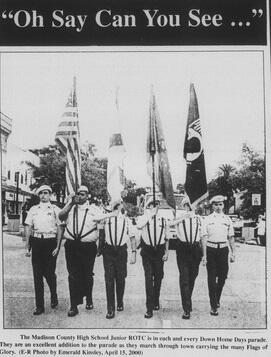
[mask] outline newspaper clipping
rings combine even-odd
[[[218,353],[240,355],[245,354],[266,356],[270,355],[270,253],[268,235],[270,194],[268,189],[270,157],[271,74],[269,0],[180,0],[161,1],[139,0],[51,1],[38,3],[30,0],[1,0],[0,11],[1,218],[0,356],[169,356]]]

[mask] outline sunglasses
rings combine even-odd
[[[50,194],[49,191],[42,191],[38,194],[40,195],[45,194],[43,195]]]

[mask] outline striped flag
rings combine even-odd
[[[109,145],[108,157],[107,174],[107,190],[109,194],[111,202],[114,202],[120,200],[125,187],[124,164],[125,149],[124,148],[123,141],[120,129],[119,118],[118,90],[117,89],[116,98],[116,114],[114,119],[113,117],[114,131],[110,138]]]
[[[76,92],[76,78],[74,77],[73,83],[73,87],[69,96],[68,101],[66,105],[65,110],[62,116],[57,129],[55,140],[63,154],[66,155],[66,191],[68,195],[76,191],[81,184],[81,169],[80,146],[80,138],[79,127],[78,112]]]
[[[186,175],[185,190],[189,198],[192,205],[194,206],[203,199],[207,197],[207,185],[204,154],[202,143],[202,136],[200,120],[199,115],[198,104],[194,84],[190,84],[190,100],[187,123],[184,147],[184,157],[186,161],[187,166]]]
[[[172,181],[170,170],[169,163],[162,126],[154,94],[152,92],[150,101],[149,124],[148,128],[147,145],[147,167],[148,173],[152,178],[153,174],[153,169],[155,176],[155,182],[163,196],[167,202],[174,210],[176,205],[175,202]],[[154,158],[154,168],[152,164]]]

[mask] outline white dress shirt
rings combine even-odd
[[[151,213],[147,211],[144,215],[139,217],[137,224],[137,227],[142,227],[140,226],[146,222],[146,223],[141,230],[141,236],[145,244],[149,245],[154,246],[161,244],[164,244],[167,239],[169,227],[168,226],[168,218],[163,217],[159,211],[158,209],[158,213],[155,216],[151,217]],[[156,227],[156,236],[154,235],[154,231]]]
[[[74,205],[68,215],[66,223],[66,229],[64,235],[65,239],[75,240],[76,233],[78,234],[81,242],[95,242],[98,238],[98,230],[97,223],[92,220],[99,214],[98,208],[97,210],[95,206],[94,207],[87,202],[81,205]]]
[[[107,244],[112,245],[116,247],[118,246],[122,246],[127,243],[127,242],[131,237],[135,236],[135,233],[133,228],[132,223],[129,218],[121,213],[120,212],[117,216],[108,218],[104,221],[105,236],[105,240]]]
[[[200,241],[202,234],[202,221],[200,217],[201,216],[196,215],[193,213],[183,214],[183,219],[178,223],[176,225],[176,230],[177,238],[182,242],[188,243],[189,244],[193,244]]]

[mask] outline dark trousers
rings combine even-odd
[[[179,271],[179,283],[181,295],[182,302],[182,306],[184,311],[189,313],[192,309],[192,294],[196,278],[198,274],[199,269],[199,265],[202,257],[202,251],[198,242],[192,245],[178,241],[176,248],[176,253],[177,263]]]
[[[96,256],[97,252],[97,247],[95,242],[81,242],[70,240],[66,240],[65,245],[65,250],[66,264],[69,275],[68,278],[70,295],[70,299],[71,307],[75,307],[78,305],[83,303],[83,297],[86,296],[86,303],[92,303],[92,293],[94,281],[93,276],[94,275],[93,270]]]
[[[147,311],[152,311],[155,305],[159,305],[159,301],[161,285],[164,274],[163,267],[164,269],[164,262],[162,258],[165,252],[165,245],[160,245],[155,248],[151,246],[144,244],[141,249],[141,253],[143,266],[145,275],[146,306]]]
[[[36,308],[44,308],[44,283],[43,278],[45,278],[49,287],[52,301],[57,299],[57,286],[55,270],[56,268],[56,257],[52,257],[52,251],[56,248],[57,244],[56,239],[42,239],[31,237],[30,242],[32,253],[32,262],[34,282],[35,296]]]
[[[219,302],[228,272],[229,268],[228,261],[228,255],[229,251],[228,247],[220,248],[215,248],[207,247],[207,265],[208,285],[210,302],[211,308],[216,309]]]
[[[120,247],[116,247],[106,244],[103,251],[103,260],[105,275],[106,294],[107,300],[107,309],[110,313],[115,311],[115,289],[116,287],[117,305],[120,306],[123,304],[123,299],[125,287],[125,279],[127,275],[127,245],[125,244]]]

